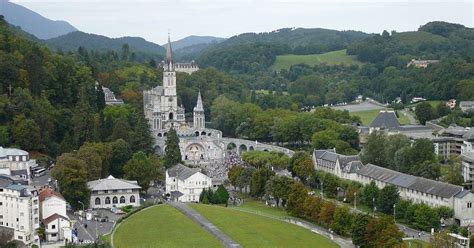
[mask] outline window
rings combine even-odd
[[[55,229],[55,225],[52,225],[52,229]]]
[[[24,228],[24,226],[20,226],[20,230],[23,230]]]
[[[472,202],[467,202],[467,208],[472,208]]]
[[[20,217],[24,216],[24,213],[22,212],[20,212]]]
[[[50,235],[52,235],[52,237],[56,237],[57,235],[58,234],[54,233]]]
[[[133,196],[130,196],[130,203],[135,203],[135,196],[131,195]]]
[[[125,203],[125,198],[126,197],[122,196],[120,198],[120,203]]]
[[[110,197],[106,197],[105,200],[105,204],[110,204]]]
[[[118,198],[117,197],[113,197],[113,204],[117,204],[118,202]]]
[[[99,197],[96,197],[95,201],[95,205],[100,205],[101,203],[101,201]]]
[[[24,238],[22,236],[18,236],[18,239],[21,240]]]

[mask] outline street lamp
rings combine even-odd
[[[324,184],[322,180],[321,183],[321,198],[324,198],[323,191],[323,184]]]
[[[395,218],[396,214],[396,204],[393,204],[393,208],[394,222],[396,222],[395,219],[396,221],[396,216]]]
[[[84,212],[85,207],[84,203],[83,203],[80,201],[77,202],[80,203],[82,206],[83,214]]]
[[[373,211],[375,214],[376,209],[375,202],[375,198],[374,196],[372,200],[373,202]]]

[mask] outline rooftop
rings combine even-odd
[[[117,179],[110,175],[110,176],[104,179],[101,179],[88,182],[87,184],[90,189],[95,191],[102,190],[109,190],[130,189],[140,189],[142,188],[138,185],[137,181],[129,181],[121,179]]]
[[[380,112],[374,120],[370,123],[369,127],[375,128],[388,129],[396,129],[400,127],[400,124],[394,111],[380,111]]]
[[[188,167],[181,164],[178,164],[167,170],[169,176],[172,177],[176,177],[181,180],[184,180],[188,178],[196,173],[200,172],[199,171],[195,169],[192,169]]]
[[[44,201],[45,200],[50,197],[54,196],[60,199],[65,200],[63,196],[59,193],[48,188],[46,188],[40,192],[39,197],[40,202]]]
[[[27,154],[29,153],[25,151],[20,149],[14,148],[3,148],[1,145],[0,147],[0,158],[8,156],[29,155]]]

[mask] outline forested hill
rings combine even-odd
[[[122,49],[124,44],[128,44],[131,52],[138,52],[154,54],[164,54],[165,50],[163,47],[139,37],[131,37],[111,38],[104,36],[77,31],[55,38],[46,40],[45,42],[51,49],[66,51],[76,51],[80,46],[92,50],[111,50],[118,51]]]
[[[51,20],[42,16],[37,13],[26,8],[22,6],[12,3],[7,0],[0,0],[0,15],[4,15],[5,19],[6,20],[13,25],[22,27],[21,28],[25,31],[32,34],[41,39],[47,39],[52,38],[72,32],[77,30],[76,28],[67,22],[63,21],[57,21]]]
[[[217,43],[221,42],[225,40],[225,38],[222,38],[210,36],[201,36],[191,35],[179,40],[171,42],[172,46],[174,50],[178,50],[183,48],[200,44],[204,44]]]
[[[203,66],[213,66],[223,70],[235,72],[254,72],[266,69],[272,65],[277,55],[286,54],[314,54],[343,49],[354,42],[359,41],[371,35],[361,32],[353,31],[340,31],[316,28],[310,29],[296,28],[298,29],[286,28],[275,31],[266,33],[247,33],[232,37],[218,44],[211,46],[203,51],[198,58],[198,62]]]
[[[349,46],[347,52],[352,55],[356,55],[359,60],[374,63],[383,63],[383,66],[401,66],[406,64],[406,62],[413,58],[428,59],[444,59],[442,58],[457,56],[469,62],[474,62],[474,29],[465,27],[462,25],[443,22],[430,22],[413,32],[392,32],[391,34],[385,31],[381,34],[357,42]]]

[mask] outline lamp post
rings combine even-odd
[[[393,204],[393,210],[394,222],[396,222],[396,216],[395,218],[396,214],[396,204]]]
[[[323,189],[323,185],[324,185],[323,181],[321,181],[321,198],[324,198]]]
[[[83,203],[80,201],[77,202],[80,203],[82,206],[83,213],[81,214],[84,214],[85,207],[84,203]]]

